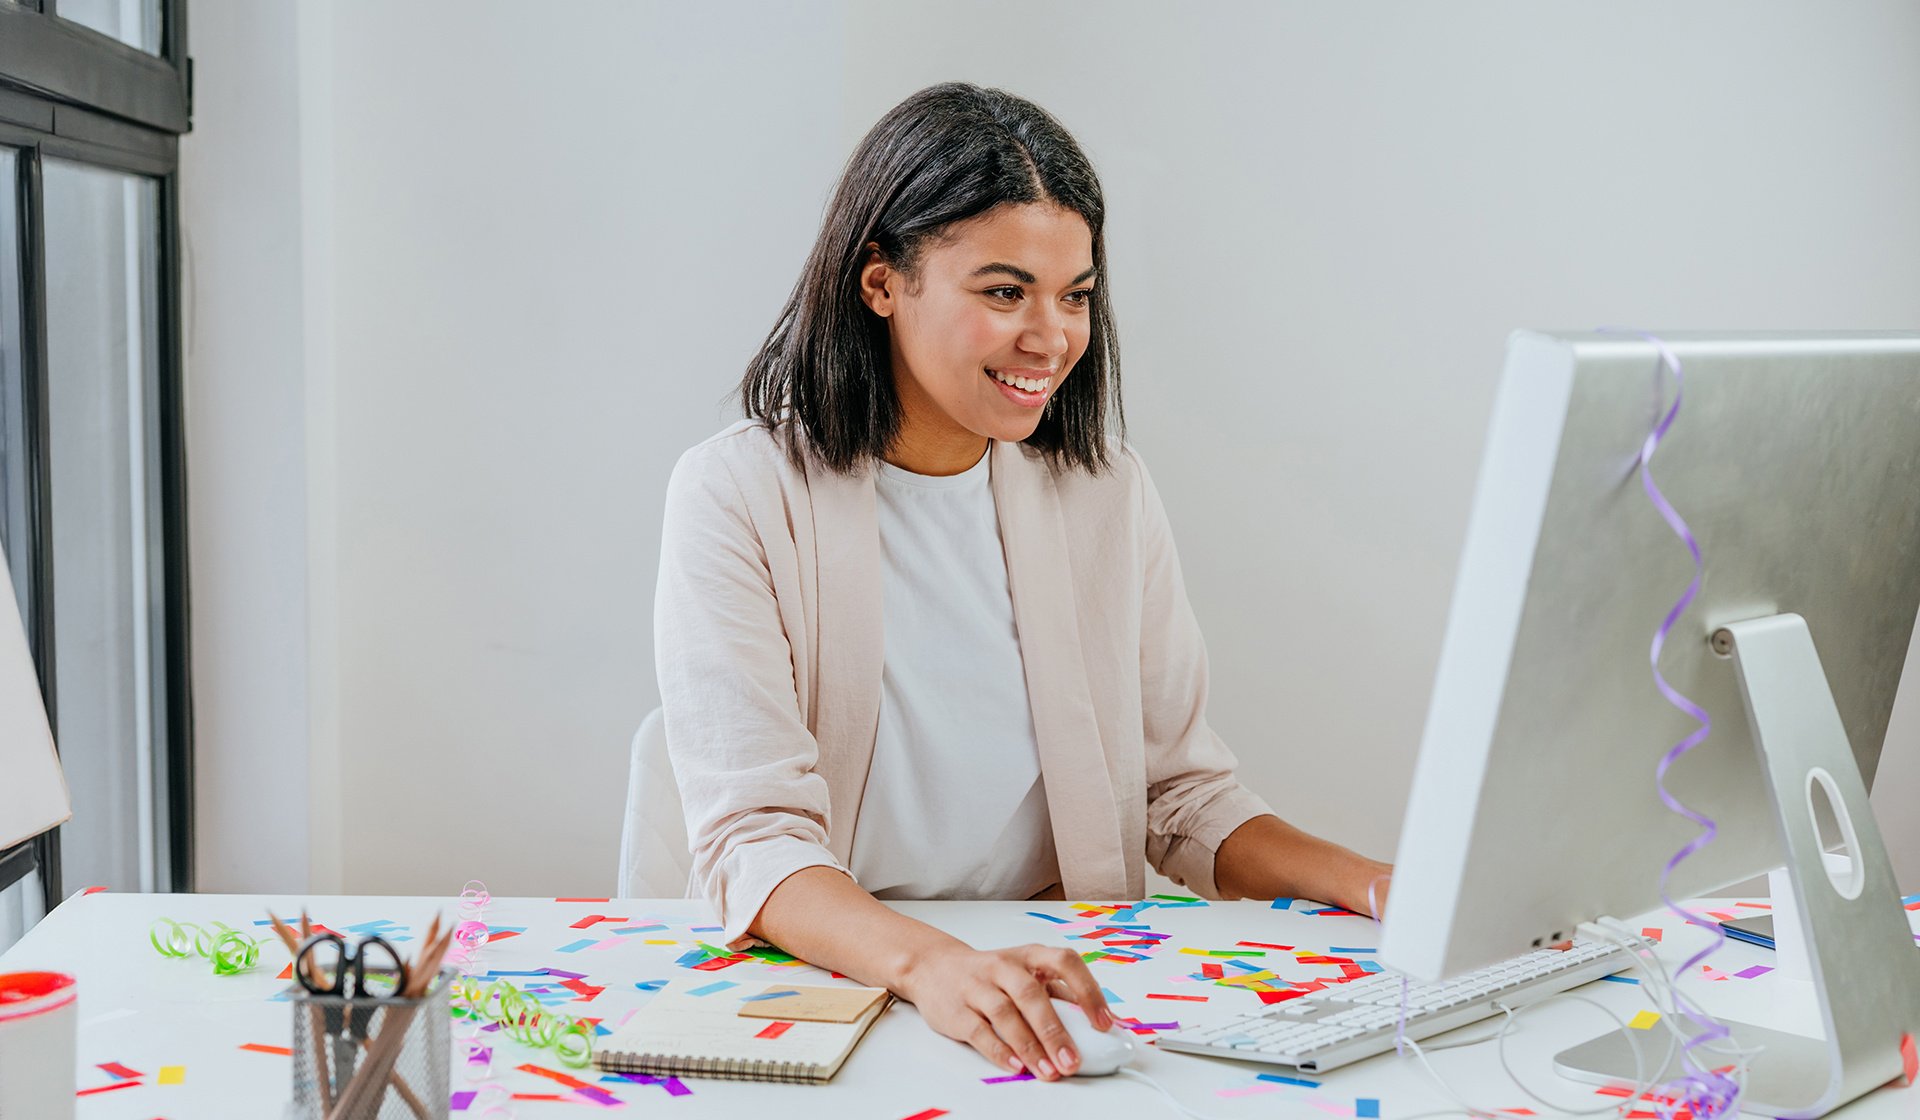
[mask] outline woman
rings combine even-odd
[[[801,278],[741,384],[747,418],[682,455],[669,483],[654,626],[666,735],[687,815],[696,888],[716,906],[730,947],[756,938],[912,1001],[930,1025],[1005,1068],[1052,1080],[1078,1064],[1049,995],[1075,1000],[1100,1030],[1112,1023],[1096,982],[1075,952],[1037,945],[982,951],[886,907],[878,898],[1136,899],[1144,892],[1144,862],[1209,898],[1307,896],[1370,913],[1370,891],[1383,898],[1387,866],[1291,828],[1232,777],[1236,759],[1206,724],[1207,664],[1160,499],[1137,454],[1123,442],[1117,343],[1104,278],[1103,203],[1096,175],[1072,137],[1038,106],[999,91],[948,83],[912,95],[874,126],[847,164]]]

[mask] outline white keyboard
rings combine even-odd
[[[1383,972],[1260,1009],[1228,1021],[1159,1035],[1155,1042],[1160,1049],[1288,1065],[1309,1071],[1326,1071],[1394,1048],[1402,1002],[1401,976]],[[1539,950],[1438,983],[1407,982],[1406,1035],[1416,1041],[1501,1013],[1494,1003],[1519,1008],[1630,967],[1635,959],[1612,943],[1576,938],[1568,950]]]

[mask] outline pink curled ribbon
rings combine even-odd
[[[1698,540],[1652,478],[1650,461],[1672,426],[1682,403],[1684,384],[1681,362],[1664,341],[1647,331],[1602,326],[1602,333],[1631,333],[1651,342],[1660,356],[1659,372],[1671,371],[1675,389],[1673,402],[1649,433],[1641,447],[1637,464],[1643,489],[1660,516],[1687,547],[1695,568],[1690,582],[1664,618],[1651,642],[1650,661],[1655,685],[1669,703],[1698,722],[1698,727],[1666,752],[1656,768],[1657,793],[1667,808],[1700,826],[1702,832],[1683,846],[1666,864],[1660,875],[1660,895],[1669,911],[1713,934],[1714,940],[1683,963],[1681,973],[1688,973],[1725,945],[1726,935],[1717,924],[1680,906],[1670,895],[1669,882],[1675,868],[1715,839],[1718,825],[1710,818],[1684,805],[1666,786],[1666,774],[1677,761],[1708,738],[1713,723],[1708,712],[1675,689],[1660,672],[1658,661],[1669,634],[1699,593],[1704,577],[1704,561]],[[1675,984],[1674,1002],[1698,1032],[1680,1047],[1684,1075],[1677,1082],[1661,1087],[1669,1101],[1657,1105],[1662,1116],[1670,1120],[1680,1103],[1701,1120],[1710,1120],[1736,1112],[1740,1083],[1722,1071],[1704,1068],[1692,1053],[1695,1048],[1730,1036],[1729,1029],[1686,997]]]

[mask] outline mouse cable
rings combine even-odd
[[[1157,1090],[1180,1113],[1195,1120],[1225,1120],[1225,1118],[1214,1117],[1204,1113],[1197,1112],[1183,1104],[1174,1094],[1158,1081],[1145,1073],[1123,1066],[1115,1072],[1148,1084]]]

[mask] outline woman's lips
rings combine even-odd
[[[1034,370],[1007,368],[996,371],[1027,380],[1047,380],[1046,386],[1038,391],[1029,391],[1010,385],[994,376],[994,370],[988,369],[984,373],[1006,398],[1018,405],[1028,408],[1039,408],[1044,406],[1053,388],[1050,371],[1044,369]]]

